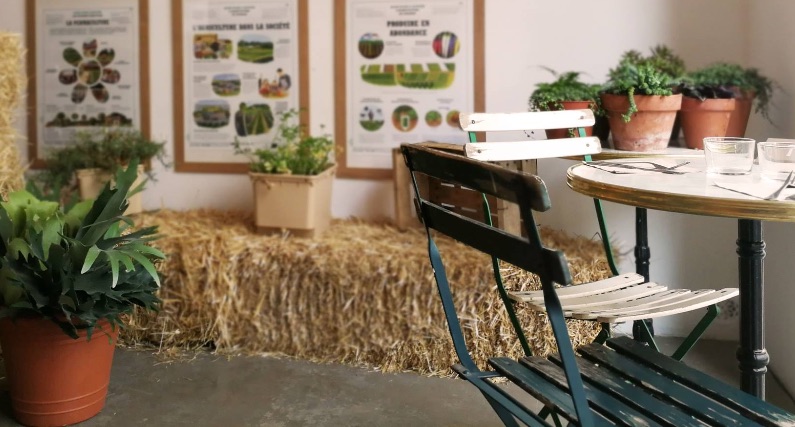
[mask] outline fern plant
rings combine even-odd
[[[755,93],[754,103],[755,111],[770,121],[769,110],[770,103],[776,83],[772,80],[762,75],[758,69],[754,68],[744,68],[739,65],[722,62],[718,62],[710,65],[702,69],[692,72],[689,77],[696,85],[709,83],[710,84],[719,86],[726,90],[732,90],[732,88],[737,88],[743,91]]]
[[[108,183],[96,199],[78,203],[66,212],[58,202],[42,200],[29,191],[22,190],[10,194],[8,200],[0,203],[0,292],[1,302],[0,317],[41,316],[55,322],[68,335],[76,339],[78,329],[86,329],[89,339],[97,321],[107,319],[114,328],[121,325],[121,316],[132,311],[134,305],[156,310],[160,301],[155,294],[161,284],[154,264],[165,257],[162,253],[148,244],[156,238],[156,226],[130,231],[131,221],[122,215],[127,207],[128,194],[137,176],[137,163],[134,159],[127,169],[117,172],[114,189]]]
[[[580,72],[567,72],[559,74],[552,70],[548,69],[557,79],[552,82],[547,83],[545,82],[537,84],[529,99],[529,106],[531,111],[538,111],[563,110],[563,101],[585,101],[589,102],[589,106],[593,111],[595,115],[604,115],[601,105],[599,94],[601,86],[597,84],[588,84],[579,80]]]

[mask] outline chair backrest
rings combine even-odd
[[[428,236],[430,259],[447,323],[458,359],[465,368],[474,372],[479,371],[467,348],[461,324],[456,312],[444,265],[430,230],[435,230],[489,255],[494,259],[500,259],[537,275],[541,282],[545,305],[565,371],[567,382],[576,407],[587,408],[582,381],[576,364],[561,305],[554,287],[555,283],[569,286],[571,278],[565,258],[561,252],[543,247],[533,216],[532,211],[545,211],[552,208],[545,183],[537,176],[493,164],[464,157],[460,152],[460,146],[452,146],[448,151],[419,144],[402,144],[401,149],[415,185],[415,194],[419,212]],[[518,204],[527,238],[511,234],[486,223],[462,216],[441,204],[437,204],[423,198],[416,186],[416,173],[423,174],[470,188],[476,191]],[[512,305],[506,304],[506,311]]]
[[[470,142],[464,146],[467,157],[489,161],[534,159],[595,154],[601,152],[601,144],[598,138],[585,136],[583,128],[595,124],[594,114],[589,108],[580,110],[572,110],[508,113],[476,113],[460,114],[459,119],[461,127],[469,133]],[[579,137],[547,140],[527,140],[504,142],[490,142],[486,144],[477,143],[477,132],[521,131],[536,129],[571,129]]]

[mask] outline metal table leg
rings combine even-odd
[[[635,224],[636,244],[634,251],[635,262],[636,266],[636,273],[642,275],[646,282],[650,281],[649,275],[650,255],[650,250],[648,241],[647,218],[647,210],[644,208],[636,208],[636,220]],[[640,320],[633,322],[633,339],[643,341],[643,336],[641,332]],[[652,335],[654,334],[652,319],[646,319],[645,321]]]
[[[738,225],[737,253],[738,257],[740,302],[740,344],[736,354],[741,372],[741,389],[760,398],[765,399],[765,378],[769,357],[764,345],[764,322],[763,299],[764,295],[763,264],[765,253],[761,221],[740,219]]]

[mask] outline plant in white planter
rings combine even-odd
[[[237,154],[244,154],[250,157],[250,177],[253,185],[255,202],[255,218],[257,230],[262,233],[279,232],[284,229],[289,230],[291,234],[303,237],[315,237],[329,228],[331,216],[331,200],[332,182],[337,166],[331,162],[331,154],[334,149],[334,142],[328,135],[312,136],[298,121],[298,110],[289,110],[277,115],[278,122],[277,135],[271,147],[253,150],[243,148],[237,139],[234,144]]]
[[[156,226],[125,232],[130,220],[123,216],[128,204],[127,198],[136,176],[137,162],[132,162],[126,171],[116,174],[116,188],[106,185],[96,199],[77,203],[67,211],[57,202],[42,200],[28,191],[12,192],[6,201],[0,202],[0,340],[14,415],[22,424],[43,426],[75,424],[100,412],[105,403],[116,337],[124,315],[137,306],[155,310],[160,302],[155,294],[160,285],[155,265],[165,255],[147,244],[155,238]]]

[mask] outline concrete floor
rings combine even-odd
[[[383,374],[341,365],[319,365],[303,361],[262,357],[239,357],[228,359],[205,354],[186,362],[161,363],[152,353],[117,349],[106,407],[100,414],[80,426],[272,426],[497,426],[501,424],[486,402],[474,387],[461,380],[423,377],[413,373]],[[736,344],[716,341],[702,341],[686,359],[688,363],[730,383],[737,384],[739,380],[734,355]],[[768,400],[795,413],[795,402],[781,388],[773,376],[767,375]],[[0,426],[17,426],[10,414],[10,403],[4,382],[0,382]],[[676,339],[662,339],[663,348],[674,348]]]

